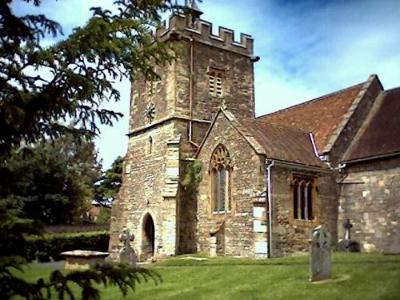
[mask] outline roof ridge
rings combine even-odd
[[[291,110],[291,109],[304,106],[309,104],[311,103],[318,102],[324,100],[324,99],[344,92],[354,88],[358,86],[362,87],[367,81],[365,81],[360,83],[329,93],[319,97],[308,100],[305,101],[298,104],[293,105],[279,110],[256,117],[256,119],[281,113],[285,111]]]
[[[386,90],[383,91],[384,93],[391,92],[395,91],[400,90],[400,86],[399,86],[397,87],[396,87]]]

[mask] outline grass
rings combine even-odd
[[[189,299],[297,299],[317,300],[333,299],[366,300],[370,299],[395,300],[400,299],[400,256],[371,254],[343,254],[335,253],[333,257],[332,280],[323,283],[315,284],[308,282],[308,256],[277,258],[266,260],[258,260],[227,258],[212,258],[202,261],[186,259],[180,257],[172,258],[149,266],[161,275],[163,283],[156,285],[152,282],[142,283],[138,285],[135,293],[131,293],[124,298],[116,287],[102,288],[102,299]],[[40,276],[47,276],[53,270],[49,266],[32,264],[25,270],[24,277],[29,280],[35,280]]]

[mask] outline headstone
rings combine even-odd
[[[350,219],[346,219],[345,224],[344,222],[343,226],[345,229],[345,235],[344,239],[346,240],[350,240],[351,238],[350,231],[353,226],[353,225],[350,221]]]
[[[323,226],[317,226],[312,232],[311,248],[310,271],[310,281],[314,282],[329,279],[331,276],[331,258],[330,239],[330,235]]]
[[[350,221],[350,219],[346,219],[346,220],[343,224],[344,230],[345,228],[344,239],[338,242],[338,250],[341,251],[360,252],[360,244],[356,241],[351,239],[351,229],[353,225]]]
[[[123,246],[120,251],[120,262],[128,264],[134,267],[136,267],[137,259],[138,261],[137,256],[133,248],[131,247],[130,242],[134,242],[134,235],[130,233],[129,229],[125,228],[122,232],[119,238],[122,243],[123,241]]]

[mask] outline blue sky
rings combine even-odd
[[[366,80],[370,74],[378,74],[386,90],[400,85],[400,0],[205,0],[198,5],[204,13],[202,18],[213,23],[215,32],[218,25],[234,29],[238,38],[240,32],[251,34],[255,40],[255,54],[262,58],[255,66],[256,89],[256,114],[260,115],[302,102]],[[60,22],[66,34],[74,27],[84,24],[90,15],[89,8],[93,6],[112,6],[112,0],[45,0],[38,11],[20,1],[16,0],[14,8],[19,13],[41,12]],[[125,117],[111,128],[103,126],[101,135],[96,141],[104,167],[108,167],[117,156],[126,154],[129,108],[129,82],[117,83],[123,100],[118,103],[109,104],[110,108],[123,112]]]

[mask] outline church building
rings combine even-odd
[[[201,12],[193,0],[192,5],[186,14],[172,14],[168,24],[156,31],[159,41],[170,41],[179,45],[182,52],[176,61],[168,65],[156,67],[161,80],[149,82],[137,77],[133,82],[130,103],[130,121],[128,150],[124,161],[123,182],[118,198],[112,207],[110,247],[111,258],[117,260],[122,244],[118,237],[126,227],[135,237],[132,245],[141,260],[198,252],[207,254],[252,257],[275,257],[308,251],[312,228],[323,224],[331,235],[333,246],[345,237],[343,224],[352,222],[351,239],[359,243],[361,251],[370,252],[400,253],[400,88],[385,91],[377,75],[372,75],[364,82],[267,115],[255,117],[254,76],[254,64],[260,59],[253,54],[253,38],[243,33],[237,41],[232,30],[220,27],[217,35],[213,35],[212,24],[200,18]],[[268,102],[268,95],[257,95],[264,100]]]

